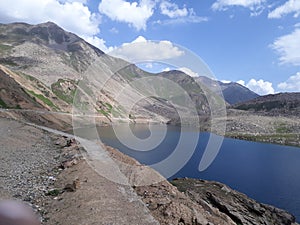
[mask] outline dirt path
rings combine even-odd
[[[57,166],[58,161],[61,150],[58,146],[54,145],[54,141],[56,137],[34,127],[12,120],[0,118],[0,148],[1,152],[0,175],[0,199],[18,199],[32,204],[33,208],[39,211],[44,211],[44,206],[45,190],[54,183],[53,175],[54,177],[57,173],[51,169]]]
[[[0,118],[0,133],[1,137],[0,142],[1,155],[0,174],[0,199],[19,199],[30,203],[36,210],[40,211],[46,221],[44,224],[78,225],[97,224],[159,224],[151,215],[146,206],[140,199],[131,187],[117,184],[106,179],[98,174],[83,160],[76,164],[59,172],[57,169],[60,162],[62,160],[61,155],[69,151],[74,151],[75,146],[70,146],[62,149],[60,145],[55,144],[58,138],[57,134],[63,134],[57,131],[55,135],[36,127],[35,127],[12,120]],[[65,187],[73,183],[74,180],[78,181],[78,188],[70,191],[62,191]],[[60,190],[61,192],[56,196],[45,196],[51,190]]]

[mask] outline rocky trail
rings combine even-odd
[[[42,216],[43,224],[155,224],[159,224],[151,215],[143,202],[138,197],[128,185],[123,187],[100,176],[88,166],[85,161],[75,160],[80,153],[76,144],[70,144],[70,137],[61,137],[35,127],[15,121],[1,118],[0,121],[0,133],[1,137],[0,142],[1,150],[0,179],[0,199],[17,199],[27,202]],[[62,169],[60,166],[63,162],[66,168]]]

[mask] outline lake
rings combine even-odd
[[[164,126],[158,125],[152,126],[152,134],[147,125],[131,125],[131,130],[137,137],[132,136],[128,130],[128,126],[124,124],[114,126],[117,131],[119,136],[117,139],[112,127],[98,127],[97,130],[101,141],[136,159],[142,164],[153,165],[169,157],[173,152],[176,147],[180,137],[186,139],[184,146],[180,146],[176,151],[181,151],[182,156],[190,149],[194,148],[190,158],[182,168],[169,178],[184,177],[195,178],[218,181],[228,185],[232,188],[239,191],[260,202],[273,205],[286,210],[295,215],[298,222],[300,219],[300,148],[238,140],[229,138],[225,138],[215,159],[207,169],[201,172],[199,170],[199,164],[211,134],[209,133],[201,133],[197,130],[193,128],[185,128],[181,131],[180,127],[168,126],[166,131]],[[144,145],[147,150],[149,147],[146,142],[140,146],[134,145],[133,149],[126,145],[136,142],[136,138],[145,140],[153,135],[155,140],[164,137],[162,142],[148,151],[134,150],[140,148]],[[89,138],[94,139],[97,135],[90,133],[88,129],[82,129],[80,133]],[[169,168],[163,166],[158,168],[159,172],[162,174]],[[120,140],[127,140],[128,144],[122,144]],[[195,139],[197,144],[194,146]]]

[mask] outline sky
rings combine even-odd
[[[184,1],[176,0],[137,0],[133,1],[125,0],[16,0],[12,1],[0,0],[0,23],[23,22],[34,24],[50,21],[54,22],[63,28],[78,35],[107,53],[125,46],[129,43],[144,43],[143,51],[151,54],[155,51],[154,58],[160,60],[169,57],[177,57],[181,50],[175,46],[182,46],[200,57],[209,67],[217,79],[226,82],[232,81],[237,82],[262,95],[280,92],[300,92],[300,0],[188,0]],[[152,63],[145,63],[138,66],[152,72],[157,72],[170,69],[167,65]],[[193,71],[187,66],[179,68],[192,76],[198,76],[197,72]],[[135,51],[130,54],[141,54],[141,52]]]

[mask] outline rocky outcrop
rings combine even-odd
[[[111,156],[117,163],[122,173],[128,178],[129,182],[133,187],[135,191],[140,197],[156,220],[161,224],[166,225],[172,224],[189,225],[211,225],[215,224],[226,225],[232,224],[245,225],[296,225],[294,216],[283,210],[267,205],[259,203],[243,194],[234,190],[223,184],[216,182],[192,179],[177,179],[170,182],[159,178],[160,175],[148,167],[140,164],[135,160],[110,147],[106,147]],[[152,179],[161,181],[148,185],[140,185]],[[136,165],[132,168],[130,165]]]
[[[217,182],[191,179],[176,179],[172,182],[178,189],[178,190],[183,192],[195,202],[196,202],[200,205],[208,205],[213,208],[218,210],[222,214],[224,214],[231,218],[236,224],[243,225],[263,224],[270,225],[289,225],[293,224],[296,225],[294,216],[285,211],[269,205],[259,203],[243,194],[234,190],[223,184]]]
[[[147,206],[153,216],[163,225],[175,224],[186,225],[193,225],[222,224],[233,225],[235,224],[233,220],[225,214],[222,213],[217,209],[204,204],[198,204],[192,201],[189,197],[184,194],[180,192],[176,188],[166,181],[148,186],[135,187],[136,192],[142,199]]]

